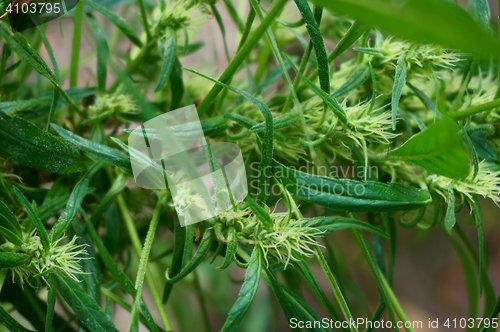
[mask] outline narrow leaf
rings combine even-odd
[[[237,331],[237,329],[255,296],[259,283],[262,270],[261,255],[260,249],[257,245],[253,250],[245,276],[243,284],[239,293],[238,298],[229,313],[226,321],[220,332],[230,332]]]
[[[31,258],[29,255],[21,253],[4,252],[0,252],[0,269],[3,268],[11,268],[19,266],[27,265],[31,260]]]
[[[162,67],[160,73],[159,81],[155,89],[155,93],[161,90],[170,76],[173,67],[176,59],[177,40],[175,30],[171,27],[167,27],[164,37],[158,41],[158,46],[159,52],[163,58],[163,62]]]
[[[406,85],[407,69],[407,65],[402,54],[398,59],[396,69],[392,94],[392,100],[391,104],[392,114],[392,129],[395,130],[396,126],[396,120],[397,112],[399,108],[399,104],[403,89]]]
[[[68,305],[71,307],[78,318],[86,327],[88,329],[93,332],[101,331],[118,332],[114,324],[107,318],[105,313],[100,310],[100,306],[91,298],[86,293],[77,282],[72,279],[57,272],[55,274],[55,277],[57,289]]]
[[[1,140],[0,150],[10,156],[19,163],[33,168],[45,170],[52,173],[65,174],[79,172],[85,169],[83,156],[80,151],[70,144],[55,137],[47,132],[40,129],[33,124],[19,117],[13,117],[1,111],[0,112],[0,142]]]

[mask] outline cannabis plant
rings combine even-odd
[[[420,237],[439,232],[453,245],[463,265],[470,310],[464,320],[440,322],[439,329],[482,331],[497,329],[500,306],[489,272],[481,205],[484,200],[500,203],[499,133],[495,127],[500,118],[500,44],[487,0],[472,0],[466,5],[449,0],[335,0],[211,1],[207,0],[107,1],[81,0],[67,14],[23,30],[13,23],[12,5],[25,2],[5,2],[0,9],[8,15],[0,23],[1,56],[0,61],[0,321],[11,331],[139,331],[256,331],[287,330],[328,331],[417,330],[430,324],[407,315],[394,289],[398,232],[407,227]],[[213,193],[206,197],[188,182],[151,189],[141,185],[131,161],[136,161],[146,176],[155,175],[162,181],[180,179],[160,160],[154,161],[128,143],[138,128],[149,149],[161,133],[140,126],[145,122],[192,104],[196,109],[206,143],[209,180],[213,181]],[[247,185],[239,195],[228,185],[210,144],[230,144],[240,149],[245,171],[239,181]],[[348,272],[344,264],[354,256],[341,251],[337,235],[354,240],[366,268]],[[200,134],[191,124],[174,126],[171,143]],[[218,206],[213,216],[188,219],[190,209],[203,207],[206,202]],[[206,34],[207,21],[219,27],[213,38],[222,41],[220,49],[198,38]],[[351,277],[353,272],[373,281],[366,295]],[[220,70],[206,58],[213,53],[228,65]],[[184,172],[190,172],[189,160],[177,158]],[[89,52],[79,48],[83,38],[93,44]],[[59,59],[62,53],[70,54],[69,64]],[[71,35],[70,46],[57,40]],[[231,202],[223,207],[221,196]]]

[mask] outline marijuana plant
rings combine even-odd
[[[57,20],[18,33],[6,20],[0,21],[1,56],[0,61],[0,321],[11,331],[43,330],[138,331],[140,326],[151,331],[201,331],[214,331],[263,331],[282,324],[276,303],[293,331],[371,331],[384,320],[386,330],[416,330],[393,290],[398,231],[410,227],[420,234],[442,232],[454,247],[464,266],[473,332],[497,328],[500,303],[488,274],[488,261],[480,202],[484,198],[500,203],[499,134],[495,128],[500,116],[500,48],[487,0],[470,0],[467,8],[442,0],[338,0],[210,1],[206,0],[108,1],[81,0],[58,24],[73,27],[70,64],[56,62],[55,34],[46,35],[47,26],[58,26]],[[144,168],[171,177],[160,163],[155,163],[124,143],[137,125],[183,106],[195,104],[204,134],[210,142],[230,142],[239,145],[245,161],[249,194],[240,205],[226,186],[215,188],[214,201],[222,194],[231,198],[232,208],[204,221],[181,227],[176,210],[204,204],[204,198],[186,182],[177,192],[181,200],[174,204],[171,189],[147,190],[134,185],[130,155],[142,161]],[[355,240],[379,289],[378,307],[368,315],[367,299],[342,266],[343,256],[331,233],[340,231]],[[191,68],[189,57],[201,63],[211,46],[195,40],[201,26],[213,18],[218,25],[228,66],[220,74],[209,64]],[[266,303],[267,326],[258,326],[252,302]],[[88,54],[80,50],[82,35],[96,43]],[[269,301],[257,290],[268,285],[277,301]],[[231,28],[238,32],[234,50],[225,33]],[[189,137],[193,131],[188,126],[176,128],[178,137]],[[129,313],[126,324],[116,318],[118,306]],[[471,212],[474,221],[461,220],[459,210]],[[231,283],[242,284],[238,295],[228,291]],[[477,245],[464,230],[475,227]],[[210,151],[209,166],[213,173],[217,164]],[[155,140],[155,132],[143,130],[148,140]],[[344,324],[363,317],[365,325]],[[87,81],[82,80],[83,67],[92,74]],[[323,315],[328,317],[328,324],[317,324]],[[243,281],[232,276],[243,271]],[[50,65],[39,53],[46,52]]]

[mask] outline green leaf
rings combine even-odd
[[[312,89],[314,93],[320,97],[335,114],[339,118],[342,123],[347,123],[347,117],[344,111],[338,101],[327,93],[323,91],[303,75],[291,61],[287,55],[284,55],[296,73],[301,79],[303,81]]]
[[[126,35],[132,43],[139,47],[143,47],[143,44],[136,34],[133,28],[129,25],[120,17],[106,8],[101,5],[90,0],[82,0],[85,4],[89,6],[93,9],[99,12],[115,25],[118,29]]]
[[[311,227],[316,228],[325,233],[329,233],[335,231],[346,229],[350,229],[355,228],[371,232],[379,235],[383,237],[388,238],[388,234],[376,227],[360,220],[335,216],[330,217],[318,217],[307,219],[303,219],[300,221],[304,222],[303,226]]]
[[[57,289],[54,277],[53,275],[49,275],[47,279],[48,281],[47,308],[45,326],[45,331],[47,332],[51,332],[52,328],[52,324],[55,308],[56,301]]]
[[[455,215],[455,195],[452,187],[450,186],[448,189],[448,204],[446,212],[444,221],[446,230],[451,234],[451,232],[456,222]]]
[[[65,174],[79,172],[85,169],[84,163],[84,159],[80,151],[70,144],[55,137],[47,132],[40,129],[31,123],[19,117],[13,117],[1,111],[0,112],[0,140],[2,143],[0,146],[0,151],[10,156],[19,163],[33,168],[45,170],[52,173]]]
[[[262,261],[261,266],[265,273],[265,278],[268,284],[275,295],[282,310],[287,320],[289,323],[292,319],[297,317],[296,313],[292,309],[290,298],[289,294],[285,293],[283,285],[279,282],[273,272],[269,269],[264,261]],[[292,331],[299,331],[299,328],[294,328],[291,326]],[[256,250],[261,250],[258,246]]]
[[[228,235],[226,241],[227,241],[225,257],[222,265],[216,268],[219,269],[225,269],[230,266],[231,263],[236,252],[238,245],[237,232],[235,228],[236,227],[230,226],[228,230]]]
[[[22,230],[20,225],[16,217],[3,201],[0,201],[0,226],[1,226],[9,230],[19,237],[22,237]]]
[[[318,283],[307,262],[303,258],[298,262],[299,270],[323,305],[328,311],[331,317],[335,320],[340,320],[340,319],[328,298],[326,296],[321,288]]]
[[[50,238],[51,242],[54,242],[61,238],[70,226],[78,211],[81,205],[84,198],[88,192],[88,187],[91,179],[94,174],[101,168],[105,161],[99,161],[90,168],[87,171],[81,178],[75,186],[66,205],[66,207],[56,223],[53,226],[50,234]]]
[[[399,108],[399,104],[402,92],[406,84],[407,70],[407,65],[403,55],[398,58],[396,69],[392,94],[392,100],[391,104],[392,114],[392,129],[395,130],[396,126],[396,120],[397,112]]]
[[[263,224],[266,228],[271,229],[273,228],[273,221],[268,211],[266,210],[267,206],[265,207],[260,206],[258,203],[249,196],[246,196],[245,200],[249,205],[251,209],[255,215]]]
[[[362,63],[358,65],[354,71],[344,83],[330,95],[334,98],[339,97],[357,88],[363,84],[370,76],[370,68],[367,61]]]
[[[8,229],[2,226],[0,226],[0,235],[1,235],[8,241],[18,246],[22,246],[23,244],[22,238],[14,233]]]
[[[331,62],[346,51],[350,47],[367,31],[370,27],[363,23],[357,20],[353,23],[349,29],[336,46],[332,52],[328,55],[328,61]]]
[[[338,179],[327,177],[312,175],[289,168],[275,161],[274,162],[274,175],[277,180],[282,182],[286,189],[294,196],[300,199],[331,209],[341,211],[366,212],[380,212],[395,211],[415,209],[429,204],[432,200],[428,190],[410,187],[395,183],[386,184],[378,182],[363,182],[347,179]]]
[[[23,194],[18,188],[14,186],[13,189],[16,195],[19,199],[25,208],[32,222],[36,228],[40,238],[42,244],[45,251],[48,252],[50,249],[50,243],[49,238],[45,229],[39,217],[31,205]]]
[[[104,93],[106,89],[107,69],[107,60],[109,56],[109,50],[105,35],[99,23],[92,14],[87,14],[87,19],[94,33],[95,41],[97,52],[97,77],[99,92]]]
[[[483,29],[487,32],[489,32],[491,23],[491,14],[488,0],[471,0],[468,4],[471,9],[473,16]]]
[[[248,310],[254,298],[258,288],[262,269],[262,260],[259,246],[255,246],[249,261],[249,264],[245,275],[244,282],[240,290],[237,300],[229,312],[227,320],[221,330],[221,332],[229,332],[236,331],[244,316]]]
[[[278,130],[282,129],[287,128],[296,124],[300,121],[300,116],[297,112],[293,111],[291,111],[280,115],[273,119],[273,122],[274,130]],[[261,132],[265,131],[266,127],[266,123],[264,121],[263,123],[259,123],[253,126],[251,129],[252,132]]]
[[[171,100],[170,110],[174,110],[178,108],[182,101],[184,94],[184,86],[182,74],[182,66],[177,56],[176,56],[169,79],[170,80]]]
[[[313,0],[313,2],[340,13],[345,13],[363,22],[376,25],[386,31],[416,42],[424,42],[442,45],[467,52],[476,53],[484,55],[500,55],[500,47],[471,17],[464,9],[451,1],[435,0],[407,0],[403,2],[395,2],[391,0]]]
[[[83,150],[90,155],[97,158],[101,158],[109,162],[118,167],[129,174],[133,174],[132,171],[130,161],[126,156],[119,152],[107,146],[96,143],[81,137],[75,134],[52,123],[51,126],[61,137],[77,146]]]
[[[415,135],[397,149],[391,152],[389,158],[393,160],[405,161],[421,167],[432,173],[456,179],[464,177],[469,174],[470,161],[469,152],[466,147],[461,138],[461,130],[454,121],[449,118],[444,118],[427,127],[425,130]]]
[[[321,89],[326,93],[330,93],[330,84],[329,63],[323,37],[321,33],[317,22],[307,2],[302,0],[295,0],[295,3],[299,10],[302,16],[306,23],[306,27],[310,36],[310,38],[315,50],[318,64],[318,73]]]
[[[287,299],[295,316],[301,321],[307,322],[308,321],[310,322],[321,321],[321,319],[317,313],[306,303],[298,296],[294,293],[288,288],[281,284],[280,285],[284,295]],[[332,330],[328,328],[320,327],[316,326],[309,331],[318,332],[331,332]]]
[[[0,269],[3,268],[11,268],[19,266],[27,265],[31,260],[31,258],[29,255],[21,253],[4,252],[0,252]]]
[[[489,161],[498,163],[498,153],[485,137],[483,133],[479,132],[474,133],[470,134],[470,138],[473,144],[478,156]]]
[[[159,52],[162,56],[163,62],[160,74],[159,81],[155,89],[155,93],[159,91],[163,88],[170,75],[176,59],[177,42],[175,30],[170,26],[166,28],[165,36],[158,41],[158,48]]]
[[[174,222],[174,248],[171,266],[168,271],[169,275],[174,276],[178,274],[186,264],[189,257],[184,257],[189,255],[189,251],[186,250],[186,239],[187,227],[182,227],[177,217]],[[166,283],[163,294],[163,303],[167,302],[173,288],[173,284],[169,283]]]
[[[106,317],[105,313],[100,310],[100,306],[91,298],[86,293],[77,282],[72,279],[57,272],[56,271],[55,276],[57,289],[68,305],[71,307],[78,318],[90,331],[107,331],[111,332],[114,331],[118,332],[114,324]]]
[[[273,118],[271,112],[265,103],[254,97],[246,92],[230,86],[203,74],[187,68],[186,70],[201,76],[223,87],[239,94],[244,97],[257,107],[261,112],[265,119],[266,127],[264,142],[262,145],[261,153],[262,153],[260,166],[261,170],[259,181],[259,194],[257,201],[261,204],[265,204],[268,194],[268,184],[270,180],[270,169],[272,164],[273,152],[273,143],[274,135]]]
[[[166,274],[167,283],[175,283],[179,281],[185,277],[195,269],[203,260],[206,256],[210,250],[211,245],[213,240],[213,229],[211,228],[206,230],[201,241],[197,250],[193,257],[180,272],[171,278],[170,279],[168,270]]]
[[[0,319],[10,331],[15,332],[33,332],[33,331],[26,328],[19,323],[0,305]]]
[[[107,269],[111,274],[116,282],[129,294],[133,297],[135,296],[135,289],[134,285],[121,269],[118,266],[109,252],[103,244],[89,218],[84,218],[86,222],[89,232],[93,242],[96,246],[98,250],[98,255],[102,260]],[[141,299],[140,302],[140,308],[146,318],[149,325],[150,330],[154,331],[158,331],[157,327],[153,320],[149,311]]]

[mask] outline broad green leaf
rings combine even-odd
[[[23,194],[18,188],[14,186],[13,189],[16,195],[21,202],[25,208],[33,224],[36,228],[42,244],[45,251],[48,252],[51,248],[49,238],[45,229],[39,217],[31,205]]]
[[[93,9],[99,12],[115,25],[118,29],[124,33],[130,40],[133,43],[139,47],[142,47],[143,45],[142,41],[138,38],[133,28],[120,17],[105,7],[91,0],[82,0],[85,4],[89,6]]]
[[[383,212],[415,209],[429,204],[432,200],[428,190],[424,189],[419,189],[395,183],[386,184],[384,183],[367,181],[363,182],[347,179],[338,179],[308,174],[285,166],[275,161],[274,160],[273,167],[274,176],[277,180],[282,182],[286,189],[294,196],[300,199],[331,209],[341,211],[364,212]]]
[[[86,293],[77,282],[70,278],[57,272],[56,271],[55,276],[57,289],[68,305],[71,307],[78,318],[85,326],[89,331],[96,332],[106,331],[109,332],[118,331],[113,323],[106,317],[105,313],[100,310],[100,306],[91,298]]]
[[[22,236],[22,230],[18,220],[12,212],[3,201],[0,201],[0,226],[1,226],[9,230],[15,234],[20,237]]]
[[[54,242],[61,238],[70,226],[78,211],[88,191],[88,187],[91,179],[94,174],[101,168],[105,161],[99,161],[90,168],[87,171],[80,179],[73,189],[69,199],[63,212],[57,221],[53,226],[50,234],[50,238],[51,242]]]
[[[221,330],[221,332],[231,332],[236,331],[244,316],[248,310],[254,298],[258,288],[262,269],[262,260],[259,246],[255,246],[252,253],[242,286],[238,295],[238,299],[237,300],[229,312],[227,320]]]
[[[21,253],[4,252],[0,252],[0,269],[3,268],[12,268],[18,266],[26,265],[31,261],[31,257],[29,255]]]
[[[345,13],[363,22],[376,25],[386,31],[417,42],[424,42],[442,45],[467,52],[476,53],[484,55],[500,55],[500,47],[472,18],[464,9],[451,1],[441,0],[408,0],[404,1],[382,0],[313,0],[313,2],[339,13]]]
[[[363,62],[358,65],[354,71],[344,83],[337,89],[332,93],[332,97],[335,98],[339,97],[357,88],[363,84],[370,76],[370,68],[367,62]]]
[[[399,108],[399,104],[402,92],[406,84],[407,71],[408,67],[403,55],[401,55],[398,59],[396,68],[393,88],[392,95],[391,110],[392,108],[392,129],[395,130],[396,128],[396,122],[397,112]]]
[[[0,151],[10,156],[19,163],[33,168],[45,170],[52,173],[65,174],[79,172],[85,169],[83,154],[69,143],[55,137],[47,132],[40,129],[33,124],[21,118],[8,115],[0,110],[0,140],[2,143],[0,146]]]
[[[77,146],[86,152],[90,155],[94,157],[101,158],[109,162],[130,174],[132,174],[132,171],[130,161],[126,156],[119,152],[107,146],[96,143],[81,137],[73,133],[54,124],[51,124],[52,127],[61,137]]]
[[[176,34],[175,30],[171,27],[167,27],[165,34],[165,36],[158,41],[158,48],[159,52],[163,59],[163,62],[160,74],[159,81],[155,89],[155,93],[159,91],[163,88],[171,73],[176,59],[177,41]]]
[[[193,257],[179,273],[175,275],[170,278],[168,270],[166,274],[167,283],[175,283],[179,281],[185,277],[195,269],[203,260],[206,256],[210,250],[211,245],[213,240],[213,229],[210,228],[206,230],[204,234],[197,250]]]
[[[314,47],[316,54],[318,65],[318,73],[321,89],[326,93],[330,93],[330,85],[329,62],[327,56],[326,48],[324,42],[323,37],[320,31],[319,26],[307,2],[302,0],[295,0],[295,3],[301,14],[306,23],[306,27],[310,36],[310,39]]]
[[[377,234],[386,238],[388,237],[387,233],[376,227],[368,223],[356,219],[334,216],[331,217],[318,217],[307,219],[302,219],[303,225],[309,227],[316,228],[322,231],[326,234],[327,233],[344,229],[350,229],[355,228],[371,232]]]
[[[97,52],[97,78],[99,90],[100,93],[104,93],[106,89],[107,67],[107,60],[109,56],[109,50],[105,35],[99,23],[92,14],[87,14],[87,19],[94,33],[95,40]]]
[[[469,174],[470,162],[469,152],[462,140],[460,135],[461,131],[454,121],[449,118],[444,118],[427,127],[425,130],[415,135],[397,149],[391,152],[389,158],[395,160],[405,161],[421,167],[432,173],[456,179],[464,177]]]
[[[15,319],[0,305],[0,321],[2,321],[9,330],[13,332],[32,332],[34,331],[28,329],[23,326]]]

